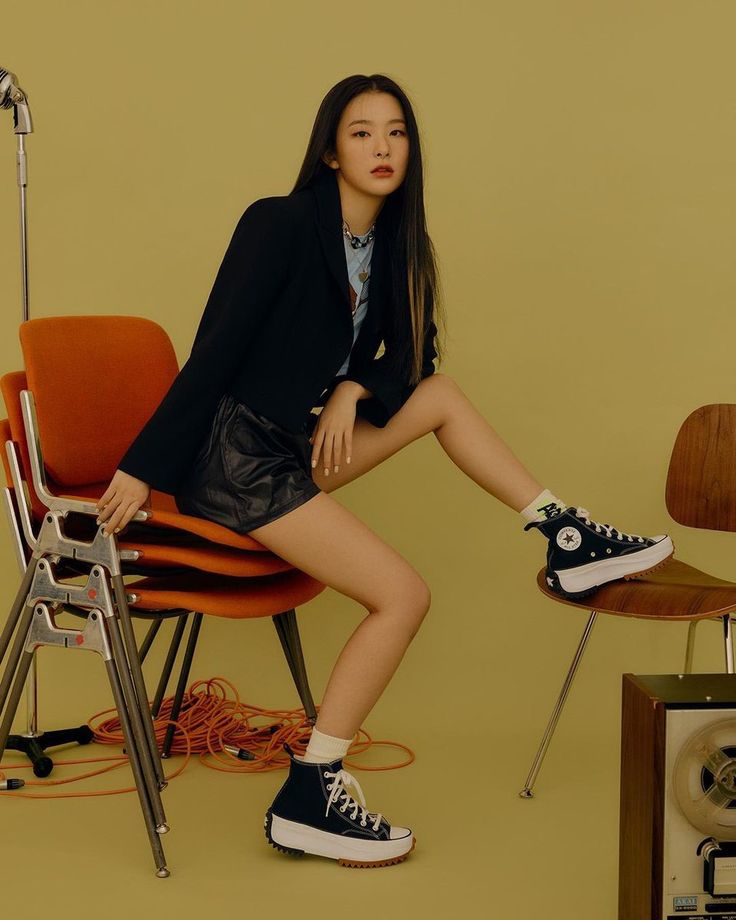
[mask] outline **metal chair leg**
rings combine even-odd
[[[523,789],[518,795],[523,798],[529,798],[533,797],[532,789],[553,734],[584,651],[591,631],[597,617],[597,611],[591,611],[590,615],[584,630],[553,712]]]
[[[730,674],[734,674],[734,659],[733,640],[731,624],[731,616],[729,612],[722,617],[724,641],[724,646],[726,666],[726,672]]]
[[[27,604],[21,616],[14,644],[5,670],[0,681],[0,715],[3,711],[9,694],[11,683],[19,665],[30,627],[34,611],[33,606]],[[0,730],[0,760],[4,753],[10,731],[11,720],[6,719]]]
[[[282,647],[308,721],[314,726],[317,719],[317,714],[308,680],[298,627],[296,612],[293,608],[272,616],[272,620],[277,631]]]
[[[180,713],[182,703],[201,626],[203,614],[199,612],[194,612],[184,658],[181,669],[170,716],[171,720],[176,721]],[[168,758],[176,728],[174,724],[168,724],[161,757]]]
[[[134,690],[139,703],[136,711],[141,713],[141,723],[149,749],[149,757],[144,757],[144,764],[150,761],[160,789],[164,789],[167,784],[165,780],[162,766],[144,679],[139,658],[135,636],[130,615],[125,584],[121,572],[111,573],[110,579],[116,604],[129,666],[129,672]],[[127,689],[124,682],[123,687]]]
[[[14,602],[0,638],[0,664],[1,664],[11,640],[12,635],[22,614],[27,598],[31,583],[35,575],[38,558],[33,558],[29,563],[23,575],[22,581],[15,598]]]
[[[141,767],[149,792],[156,823],[156,832],[160,834],[167,833],[169,829],[160,795],[161,783],[156,773],[144,724],[144,713],[150,714],[145,698],[140,701],[135,691],[129,668],[129,662],[117,617],[113,615],[105,618],[105,623],[110,637],[112,652],[117,663],[124,704],[126,704],[133,739],[137,745]],[[128,742],[127,752],[132,753]],[[122,720],[122,714],[118,706],[118,712]],[[155,757],[158,759],[158,750]]]
[[[180,645],[182,637],[189,615],[188,613],[178,618],[159,681],[153,703],[152,710],[152,716],[157,718],[166,691],[173,667]]]
[[[0,728],[0,760],[3,755],[24,687],[33,658],[33,652],[24,648],[15,672],[15,680],[8,701],[5,717]],[[26,638],[24,635],[24,646]]]
[[[119,654],[122,649],[122,641],[118,635],[117,641],[112,641],[112,624],[117,625],[114,618],[101,618],[107,628],[110,647],[110,657],[106,658],[105,663],[114,700],[119,715],[127,752],[131,766],[157,870],[157,876],[163,878],[168,877],[170,873],[166,865],[166,861],[160,837],[161,828],[156,825],[157,818],[154,812],[154,804],[151,800],[150,786],[146,781],[141,755],[141,742],[147,751],[147,741],[140,732],[135,731],[128,716],[125,697],[120,675],[129,667],[123,655],[123,660],[119,660]]]
[[[688,674],[692,673],[692,666],[693,662],[696,633],[696,628],[699,621],[697,620],[692,620],[689,623],[685,658],[683,673]]]
[[[142,666],[163,621],[163,617],[158,617],[152,621],[150,626],[138,651],[139,660]]]
[[[156,825],[158,809],[154,801],[159,793],[149,766],[147,770],[141,761],[141,751],[147,752],[147,743],[142,731],[133,725],[129,709],[130,693],[123,690],[119,673],[124,674],[127,670],[127,661],[120,654],[123,648],[120,636],[114,638],[112,634],[117,625],[114,617],[105,618],[100,609],[92,609],[83,631],[56,628],[50,607],[40,601],[33,607],[27,605],[8,666],[3,678],[3,687],[7,688],[15,676],[12,690],[0,731],[0,759],[4,750],[33,658],[35,648],[40,645],[50,645],[94,651],[101,655],[105,661],[114,699],[120,719],[132,769],[159,877],[167,877],[169,873],[159,835],[165,828]],[[26,630],[22,629],[29,610],[32,618]],[[20,643],[21,655],[16,655]]]

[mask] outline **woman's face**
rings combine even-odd
[[[395,190],[402,182],[406,174],[409,154],[409,140],[400,102],[392,95],[384,92],[367,92],[354,97],[343,112],[338,126],[336,142],[336,156],[324,159],[334,169],[338,170],[345,182],[359,191],[371,195],[386,196]],[[379,164],[389,165],[394,171],[387,175],[377,175],[371,171]]]

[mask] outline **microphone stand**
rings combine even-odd
[[[49,776],[53,768],[53,762],[44,752],[45,748],[70,743],[87,744],[95,737],[89,726],[43,732],[38,731],[37,669],[36,651],[34,651],[26,687],[26,707],[27,729],[22,735],[9,735],[6,748],[24,752],[32,762],[34,774],[39,777]],[[18,86],[16,76],[0,67],[0,109],[13,108],[14,133],[18,136],[17,165],[17,178],[20,194],[20,230],[22,297],[22,322],[29,320],[28,258],[26,193],[27,179],[26,156],[24,142],[25,135],[33,132],[31,115],[26,94]]]

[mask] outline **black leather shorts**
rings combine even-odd
[[[197,456],[193,469],[175,496],[176,506],[181,513],[211,520],[242,534],[272,521],[317,495],[321,491],[311,477],[311,445],[309,440],[319,415],[311,413],[301,433],[294,434],[226,393],[220,400],[208,438]]]

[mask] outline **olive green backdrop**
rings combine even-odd
[[[484,2],[371,4],[211,2],[30,2],[5,11],[0,65],[16,73],[30,101],[36,131],[28,137],[31,316],[136,313],[163,325],[184,362],[221,257],[240,214],[254,198],[288,192],[295,179],[318,104],[331,85],[351,73],[385,72],[402,84],[414,104],[423,136],[429,228],[440,257],[448,313],[447,357],[442,366],[546,486],[598,519],[641,534],[671,533],[680,559],[736,581],[736,536],[685,529],[669,520],[663,500],[668,458],[680,422],[700,404],[736,400],[734,234],[736,203],[733,36],[736,10],[731,2]],[[600,617],[531,801],[517,798],[585,621],[585,614],[547,600],[534,585],[546,543],[513,512],[465,478],[431,434],[334,495],[412,562],[433,588],[433,609],[365,726],[375,739],[397,739],[413,748],[418,760],[404,771],[356,772],[371,808],[414,828],[419,843],[409,860],[382,873],[351,873],[317,857],[291,861],[266,845],[261,818],[286,773],[228,777],[193,764],[164,793],[173,831],[165,842],[173,877],[156,880],[135,796],[41,802],[4,800],[0,852],[17,862],[10,902],[17,907],[45,860],[60,916],[92,916],[103,902],[110,916],[166,905],[183,917],[228,907],[321,914],[313,898],[327,891],[355,916],[491,906],[497,915],[565,917],[574,892],[598,920],[616,917],[621,673],[678,673],[684,661],[686,626]],[[236,684],[244,700],[267,708],[299,703],[271,622],[232,623],[206,619],[192,677],[224,676]],[[19,368],[20,289],[15,139],[10,112],[0,114],[0,368]],[[40,652],[41,728],[78,724],[112,703],[98,657]],[[329,589],[298,613],[313,690],[319,701],[335,657],[365,610]],[[719,625],[706,623],[701,628],[695,670],[723,669]],[[0,529],[3,604],[13,598],[19,575],[4,524]],[[88,870],[89,902],[66,885],[71,864]],[[402,753],[379,747],[364,762],[391,763]],[[99,362],[115,357],[116,342],[99,342]],[[59,355],[61,382],[64,360],[95,360],[95,355]],[[121,770],[97,786],[120,785]]]

